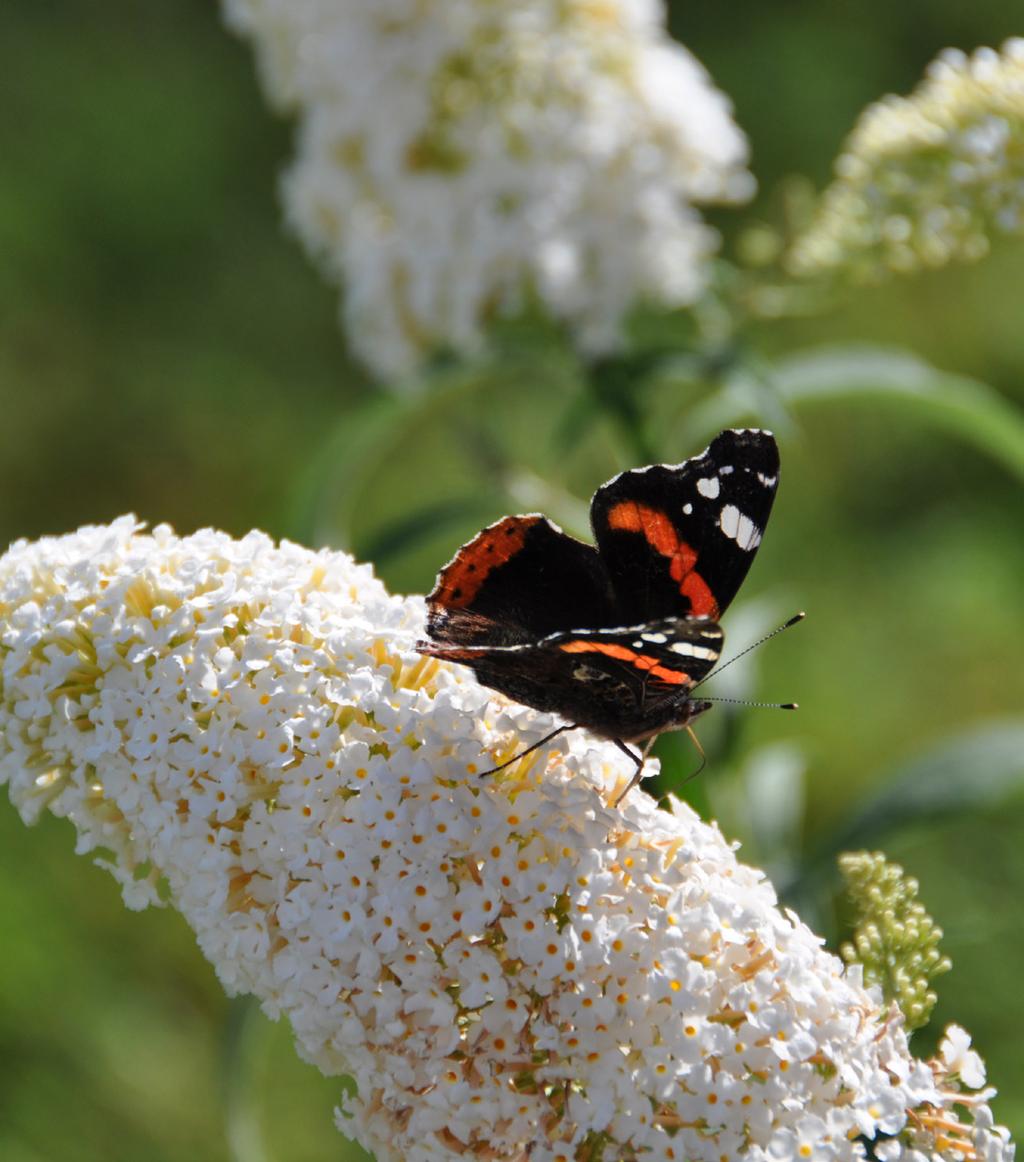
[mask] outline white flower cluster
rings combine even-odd
[[[229,990],[254,992],[270,1015],[288,1015],[301,1053],[329,1074],[350,1073],[358,1086],[338,1125],[382,1159],[428,1162],[466,1158],[751,1160],[865,1158],[867,1139],[880,1159],[1001,1161],[1013,1157],[1006,1132],[992,1123],[980,1060],[957,1029],[932,1064],[913,1059],[900,1024],[793,914],[780,911],[764,875],[739,863],[719,832],[679,804],[670,815],[634,790],[620,812],[604,805],[632,770],[615,748],[580,735],[484,780],[477,774],[547,728],[549,720],[488,693],[469,674],[413,652],[423,603],[389,596],[369,571],[340,553],[315,553],[254,533],[239,541],[209,530],[181,539],[164,526],[144,535],[131,517],[69,536],[15,545],[0,562],[0,776],[27,822],[47,808],[75,823],[81,851],[102,849],[132,906],[156,902],[161,880]]]
[[[617,344],[624,314],[640,299],[674,307],[691,303],[699,293],[716,236],[693,209],[693,202],[740,199],[752,191],[744,138],[731,119],[729,105],[692,55],[666,35],[662,0],[416,0],[223,0],[228,22],[255,43],[270,98],[299,118],[298,156],[284,186],[292,226],[345,289],[344,317],[354,350],[381,376],[400,376],[437,346],[473,353],[494,313],[538,301],[556,318],[569,324],[581,348],[596,353]]]
[[[947,50],[930,66],[925,80],[909,98],[888,97],[864,111],[836,165],[837,178],[825,193],[815,222],[797,241],[790,257],[793,271],[807,275],[834,272],[868,282],[886,274],[942,265],[954,259],[975,259],[987,253],[992,235],[1024,231],[1024,39],[1009,40],[999,52],[984,47],[970,57],[957,50]]]

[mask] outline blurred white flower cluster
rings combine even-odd
[[[691,53],[667,37],[662,0],[361,0],[223,0],[228,22],[254,42],[272,101],[298,116],[298,155],[284,185],[290,221],[332,277],[344,284],[344,318],[353,348],[381,376],[400,376],[438,346],[469,354],[480,347],[486,323],[497,313],[536,302],[569,326],[582,350],[599,353],[617,345],[625,312],[642,299],[673,308],[695,300],[717,237],[701,220],[692,203],[742,199],[752,191],[745,139],[731,119],[729,105]]]
[[[315,553],[254,533],[239,541],[209,530],[181,539],[164,526],[144,535],[131,517],[69,536],[15,545],[0,562],[0,777],[27,822],[47,808],[75,823],[80,852],[100,851],[133,907],[158,901],[161,882],[230,992],[254,992],[270,1015],[288,1015],[301,1053],[329,1074],[350,1073],[359,1088],[339,1117],[340,1128],[385,1160],[529,1159],[843,1159],[874,1158],[1000,1162],[1013,1156],[1005,1131],[993,1124],[980,1060],[962,1031],[953,1029],[935,1062],[914,1060],[899,1021],[793,914],[782,912],[764,875],[737,862],[733,848],[681,804],[669,815],[636,790],[620,812],[603,805],[632,769],[614,748],[581,735],[485,780],[476,774],[549,726],[548,719],[487,693],[469,674],[415,654],[423,603],[389,596],[369,571],[340,553]]]
[[[982,47],[970,57],[957,50],[946,50],[929,68],[927,77],[909,98],[891,96],[869,107],[862,115],[836,165],[836,180],[825,192],[815,223],[797,242],[790,257],[794,272],[809,275],[833,272],[866,281],[922,267],[937,267],[955,259],[976,259],[987,253],[993,234],[1020,233],[1024,227],[1024,39],[1009,40],[1000,51]]]

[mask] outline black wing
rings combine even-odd
[[[556,714],[603,737],[635,741],[685,723],[692,715],[688,692],[713,669],[720,655],[723,638],[721,629],[713,622],[683,618],[669,618],[640,625],[599,629],[572,629],[551,634],[538,641],[504,645],[452,646],[420,642],[420,651],[471,666],[481,683],[526,705]]]
[[[702,454],[677,465],[656,465],[624,472],[599,488],[592,501],[591,520],[600,555],[608,572],[619,611],[631,621],[690,616],[717,620],[736,594],[753,560],[773,503],[779,475],[779,454],[771,432],[751,429],[723,431]]]
[[[541,515],[509,516],[486,528],[462,548],[440,572],[433,592],[428,597],[427,634],[438,641],[460,644],[509,644],[531,641],[576,624],[607,625],[614,609],[608,578],[596,548],[573,539]]]

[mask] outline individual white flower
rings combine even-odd
[[[797,274],[812,275],[831,272],[862,280],[876,280],[886,273],[941,266],[954,259],[976,259],[987,253],[993,236],[1024,231],[1024,39],[1013,39],[998,51],[983,47],[969,57],[958,50],[946,50],[930,66],[925,80],[909,98],[889,96],[863,112],[837,163],[835,180],[824,194],[814,223],[795,241],[789,265]]]
[[[556,318],[567,322],[585,352],[603,352],[617,345],[625,312],[642,299],[672,308],[692,303],[701,290],[716,237],[693,208],[693,203],[744,198],[751,192],[744,138],[732,120],[728,103],[693,56],[666,35],[662,0],[523,0],[515,5],[486,0],[363,0],[345,5],[325,0],[224,0],[227,21],[254,42],[271,99],[298,117],[298,154],[283,188],[289,221],[332,278],[344,284],[344,320],[354,349],[380,376],[400,376],[438,346],[469,353],[479,349],[489,319],[535,298]]]
[[[577,733],[484,780],[476,772],[551,728],[550,720],[484,690],[469,672],[415,654],[423,603],[389,596],[369,570],[340,553],[316,553],[254,533],[239,541],[209,530],[185,538],[126,519],[68,536],[14,545],[0,561],[0,777],[27,823],[48,809],[73,821],[80,851],[96,851],[134,907],[168,898],[185,916],[227,990],[256,994],[269,1016],[287,1015],[301,1054],[330,1075],[350,1074],[357,1091],[340,1102],[339,1128],[385,1160],[453,1162],[468,1155],[510,1159],[861,1159],[870,1140],[879,1158],[1001,1162],[1014,1152],[981,1093],[963,1089],[982,1075],[963,1033],[954,1029],[934,1063],[914,1059],[899,1019],[793,915],[780,910],[763,874],[738,862],[733,847],[682,803],[669,815],[638,789],[616,810],[606,806],[633,771],[614,747]]]
[[[939,1057],[948,1075],[959,1078],[968,1089],[980,1089],[985,1085],[986,1077],[984,1064],[979,1054],[971,1048],[971,1036],[958,1025],[951,1025],[946,1030],[945,1036],[939,1050]]]

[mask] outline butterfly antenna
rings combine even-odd
[[[755,649],[759,647],[772,638],[804,619],[806,614],[803,610],[794,615],[784,623],[762,637],[725,662],[688,690],[688,695],[701,686],[713,676],[717,677],[726,668],[742,658]],[[718,701],[728,701],[728,699],[718,699]],[[791,705],[786,703],[787,708]]]
[[[546,744],[560,734],[577,728],[575,724],[563,724],[552,731],[530,746],[514,755],[509,759],[499,765],[480,772],[478,777],[482,777],[499,772]]]
[[[701,700],[713,703],[726,703],[750,707],[761,708],[770,708],[790,710],[794,710],[799,709],[799,703],[772,703],[737,699],[725,697],[708,697]]]

